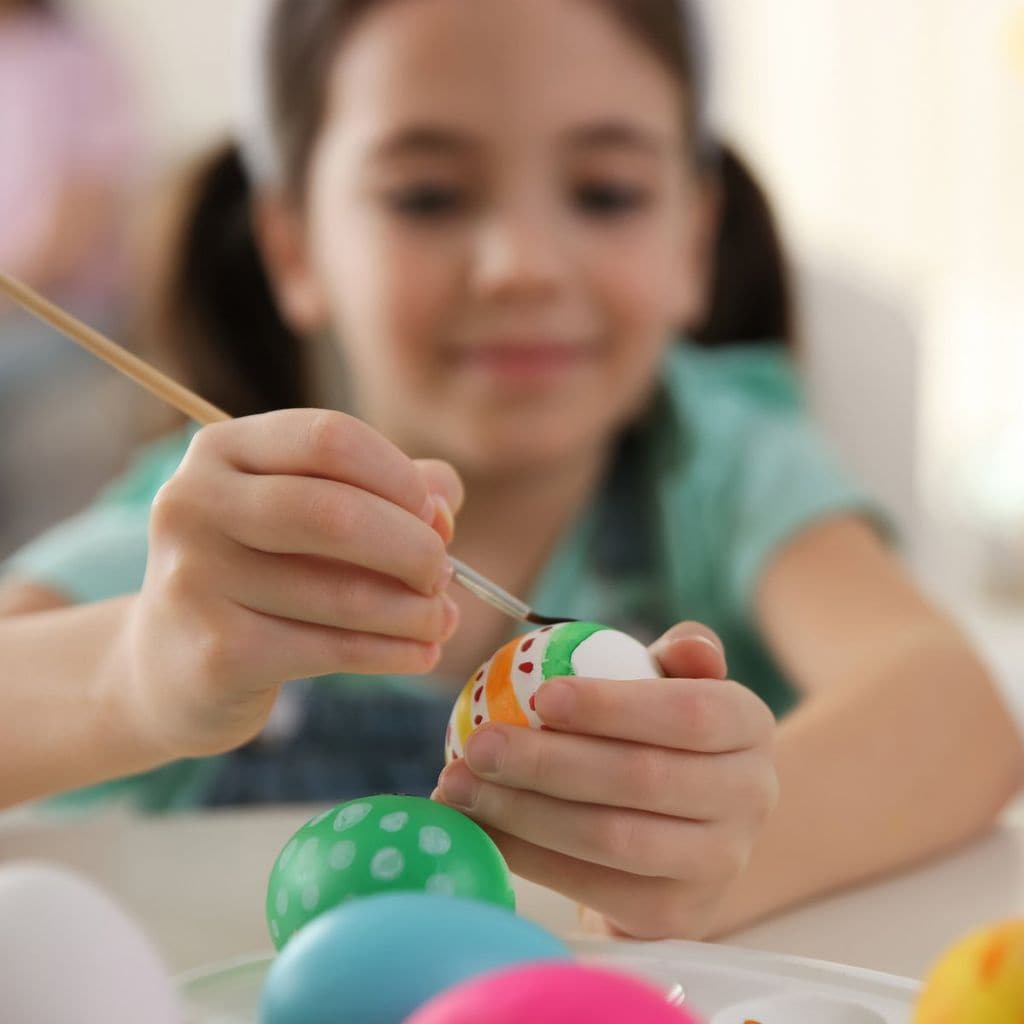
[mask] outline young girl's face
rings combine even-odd
[[[493,475],[595,454],[644,405],[673,328],[697,314],[703,289],[702,252],[708,217],[687,160],[680,89],[660,62],[595,0],[395,0],[370,12],[345,42],[335,60],[322,127],[313,154],[303,215],[274,264],[285,307],[306,330],[331,325],[343,348],[358,413],[413,455],[445,456],[469,474]]]

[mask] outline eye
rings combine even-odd
[[[581,210],[590,215],[607,218],[623,215],[646,207],[651,199],[648,190],[637,186],[608,182],[590,182],[576,186],[574,190],[574,201]]]
[[[422,184],[396,190],[389,197],[389,204],[399,213],[415,219],[435,219],[458,212],[465,206],[466,199],[462,191],[454,187],[436,184]]]

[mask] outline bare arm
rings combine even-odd
[[[134,597],[77,607],[61,606],[61,596],[40,587],[21,583],[0,589],[0,684],[3,688],[4,713],[0,718],[0,807],[156,767],[162,759],[130,725],[116,696],[125,691],[126,664],[120,656],[119,638]]]
[[[281,686],[287,681],[333,673],[428,672],[457,623],[457,607],[445,596],[451,572],[445,549],[463,490],[454,470],[438,462],[414,463],[366,425],[340,413],[293,409],[207,427],[196,436],[183,462],[152,503],[146,572],[139,594],[69,609],[46,587],[19,587],[0,599],[0,806],[141,771],[179,758],[211,756],[236,748],[262,730]]]
[[[790,904],[921,860],[977,835],[987,828],[1024,779],[1024,749],[988,674],[957,628],[920,597],[895,559],[862,523],[847,519],[827,522],[796,539],[770,564],[759,589],[757,606],[762,627],[781,664],[806,693],[805,703],[780,725],[776,757],[782,798],[757,843],[749,867],[722,906],[716,931],[724,934]]]

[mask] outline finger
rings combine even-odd
[[[395,504],[430,524],[435,514],[426,476],[400,449],[359,419],[339,412],[327,410],[293,409],[242,418],[205,427],[194,438],[187,457],[208,448],[245,474],[315,477],[351,485]],[[431,471],[439,480],[441,473]]]
[[[244,690],[252,693],[293,680],[333,674],[381,674],[412,675],[432,671],[440,656],[440,645],[286,620],[233,606],[217,623],[207,615],[192,630],[195,640],[188,653],[194,660],[194,670],[198,676],[211,680],[244,680]]]
[[[451,568],[442,539],[431,527],[402,508],[378,496],[346,484],[310,478],[265,475],[236,477],[242,485],[232,489],[231,507],[222,508],[219,520],[232,538],[247,547],[268,553],[310,555],[349,563],[402,581],[414,590],[432,596],[445,587],[451,578]]]
[[[477,779],[461,759],[447,766],[439,779],[440,800],[484,824],[561,853],[620,870],[651,877],[677,877],[698,873],[700,857],[713,853],[713,824],[693,822],[636,810],[567,802],[540,794],[503,787]]]
[[[457,515],[461,509],[465,499],[465,490],[461,479],[455,469],[447,462],[431,459],[415,460],[415,464],[422,473],[430,493],[444,498],[451,511]]]
[[[445,642],[453,633],[458,620],[458,608],[446,593],[427,598],[393,579],[347,564],[313,557],[258,553],[238,545],[231,553],[231,583],[226,588],[227,595],[242,607],[279,618],[356,631],[435,643]]]
[[[700,938],[695,928],[703,918],[696,901],[691,909],[681,897],[681,881],[673,879],[642,877],[568,856],[526,841],[497,829],[489,828],[488,832],[501,851],[512,872],[525,879],[553,890],[600,913],[613,930],[635,939]]]
[[[476,730],[467,741],[464,760],[477,778],[509,788],[536,792],[562,801],[613,806],[702,821],[724,820],[760,820],[776,802],[775,775],[766,752],[758,750],[716,755],[698,754],[633,743],[491,724]]]
[[[736,682],[701,679],[656,679],[631,682],[573,677],[548,680],[538,689],[535,699],[536,712],[546,724],[564,731],[704,753],[725,753],[743,750],[770,742],[774,732],[774,716],[764,703],[753,692]]]
[[[727,675],[727,666],[724,647],[716,633],[704,625],[694,622],[682,622],[671,628],[650,647],[650,652],[660,664],[665,675],[674,678],[692,678],[725,679]]]

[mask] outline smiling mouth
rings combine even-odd
[[[562,375],[593,363],[599,355],[599,346],[592,344],[538,341],[488,343],[461,348],[456,357],[456,363],[460,368],[505,380],[538,379]]]

